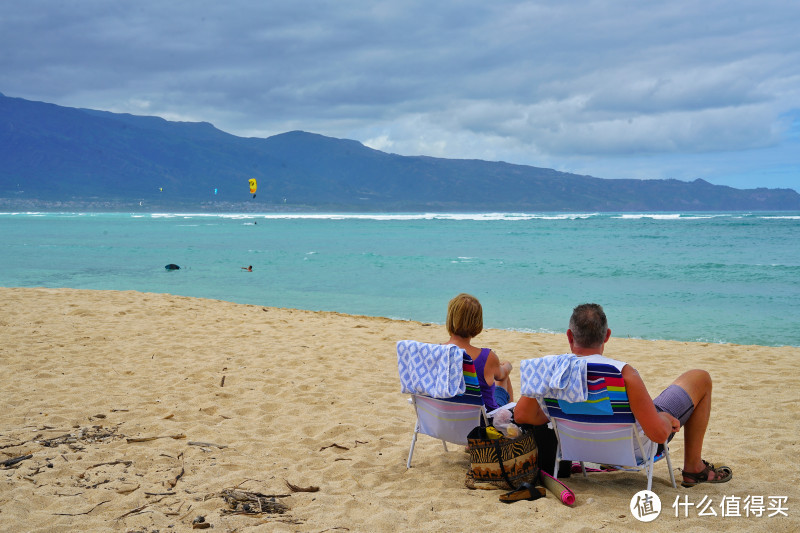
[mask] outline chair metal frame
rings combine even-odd
[[[408,401],[412,404],[415,410],[416,420],[407,461],[407,468],[411,468],[411,463],[414,452],[418,434],[422,433],[441,440],[445,451],[448,452],[447,441],[459,445],[466,445],[468,432],[480,424],[482,416],[486,420],[486,411],[483,404],[457,402],[458,397],[443,399],[437,399],[422,395],[412,394]],[[432,417],[445,424],[438,429],[428,423],[428,417]],[[446,413],[446,416],[440,416],[439,413]]]
[[[574,403],[550,398],[537,399],[550,420],[558,440],[554,472],[557,478],[559,461],[579,461],[584,475],[586,476],[585,462],[604,464],[636,470],[644,470],[647,475],[647,490],[651,490],[655,463],[666,457],[672,487],[677,488],[667,442],[655,443],[643,435],[631,410],[626,388],[620,370],[610,364],[590,362],[587,367],[587,388],[589,393],[587,401]]]
[[[559,462],[563,460],[580,462],[583,474],[587,476],[585,462],[610,465],[627,469],[644,470],[647,476],[647,490],[651,491],[655,463],[666,457],[672,488],[677,488],[667,443],[662,443],[663,451],[657,455],[657,443],[649,444],[650,453],[641,453],[642,459],[637,461],[636,450],[643,452],[646,448],[640,436],[635,423],[591,423],[574,421],[552,416],[551,421],[558,440],[554,470],[554,476],[557,480]],[[569,439],[590,440],[603,443],[616,443],[615,453],[609,454],[606,450],[599,448],[596,455],[586,455],[574,453],[569,445]]]

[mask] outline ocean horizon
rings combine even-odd
[[[216,299],[239,303],[443,323],[448,300],[462,291],[476,295],[484,306],[484,327],[563,334],[573,306],[592,301],[605,306],[613,336],[653,340],[799,346],[800,248],[797,244],[800,212],[537,213],[172,213],[0,212],[0,284],[7,287],[37,287],[144,291]],[[166,264],[179,264],[180,270],[166,271]],[[443,327],[438,337],[447,340]]]

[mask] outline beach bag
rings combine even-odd
[[[498,432],[491,426],[480,425],[474,428],[467,437],[470,460],[470,467],[467,473],[465,484],[469,489],[494,488],[508,490],[515,490],[523,483],[536,483],[538,479],[538,452],[535,438],[532,432],[525,431],[518,437],[512,439],[501,435],[500,438],[489,438],[489,434]]]

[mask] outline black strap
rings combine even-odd
[[[485,440],[489,440],[489,437],[486,431],[487,427],[490,425],[489,421],[491,420],[486,417],[486,413],[482,410],[480,418],[480,434],[481,438]]]
[[[512,490],[516,490],[517,488],[511,481],[505,469],[503,460],[502,455],[502,450],[499,441],[503,439],[492,439],[496,452],[498,461],[503,479],[506,481]]]

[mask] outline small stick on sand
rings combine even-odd
[[[116,518],[115,520],[119,520],[125,517],[130,515],[141,511],[149,505],[150,504],[145,504],[126,513]]]
[[[61,516],[75,516],[86,515],[90,513],[95,509],[101,505],[102,505],[111,501],[112,500],[108,500],[99,503],[87,511],[86,512],[78,513],[54,513],[54,515]]]
[[[325,449],[333,447],[344,450],[349,450],[349,448],[344,446],[333,443],[333,444],[326,446],[322,447],[319,451],[323,451]]]
[[[189,445],[205,447],[215,447],[221,449],[227,448],[229,446],[212,443],[197,441],[189,441],[188,444]]]
[[[134,443],[145,442],[160,439],[167,438],[176,439],[182,439],[186,438],[186,434],[177,434],[175,435],[170,435],[147,437],[138,437],[128,438],[125,440],[129,443]]]
[[[314,486],[304,487],[296,486],[284,479],[285,483],[292,492],[316,492],[320,490],[318,486]]]
[[[114,461],[98,463],[90,466],[85,470],[87,471],[92,468],[93,468],[106,465],[110,465],[123,464],[126,466],[131,466],[133,462],[134,461],[126,460],[116,460]]]
[[[182,452],[179,456],[182,460],[182,467],[180,473],[178,474],[174,480],[166,482],[168,483],[170,489],[174,488],[177,483],[181,478],[184,475],[185,471],[183,458],[183,454]]]
[[[4,449],[7,448],[20,446],[25,443],[31,441],[24,441],[22,442],[9,444],[3,445],[0,446],[0,449]]]
[[[192,511],[193,506],[190,504],[188,508],[186,513],[178,519],[179,521],[182,520],[188,516]]]

